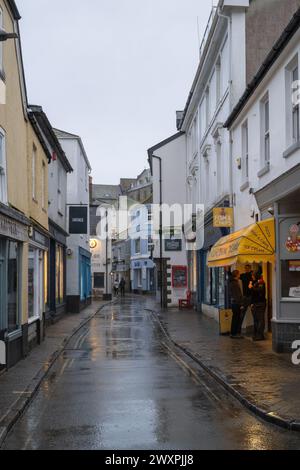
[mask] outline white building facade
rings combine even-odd
[[[210,249],[219,239],[230,233],[230,228],[215,228],[213,222],[213,208],[232,207],[233,192],[230,157],[231,145],[229,132],[224,127],[225,121],[244,90],[246,85],[246,14],[249,1],[219,1],[219,7],[213,7],[206,34],[201,47],[200,62],[192,88],[179,128],[186,136],[186,202],[193,205],[193,212],[196,217],[196,205],[204,205],[204,226],[196,228],[204,233],[204,245],[200,251],[194,250],[188,252],[189,280],[189,287],[193,294],[194,305],[208,315],[218,319],[219,309],[226,305],[226,271],[222,268],[208,269],[207,260]],[[191,221],[185,228],[185,235],[188,240],[193,225]]]
[[[182,229],[183,217],[176,223],[171,220],[170,216],[173,209],[176,210],[175,205],[178,205],[183,211],[186,200],[186,191],[185,187],[186,175],[186,165],[185,161],[186,151],[186,139],[184,133],[178,133],[148,150],[149,161],[153,177],[153,212],[155,207],[159,207],[162,201],[165,206],[170,208],[171,212],[163,211],[162,218],[162,246],[160,251],[159,226],[154,227],[155,234],[153,256],[156,266],[156,289],[157,301],[162,300],[163,307],[178,307],[178,301],[182,298],[186,298],[187,285],[187,273],[188,269],[185,242],[182,235]],[[160,221],[156,221],[157,226]]]
[[[67,223],[69,235],[67,249],[67,308],[69,312],[77,313],[85,306],[91,302],[92,293],[91,278],[90,226],[89,219],[89,175],[91,168],[87,155],[80,137],[60,130],[55,130],[56,134],[63,149],[73,169],[72,173],[68,174],[67,187]]]
[[[264,277],[268,287],[268,323],[273,336],[273,347],[278,352],[291,351],[293,341],[300,339],[300,213],[299,209],[300,195],[300,138],[299,115],[299,72],[300,48],[299,11],[298,16],[294,17],[280,39],[275,45],[261,69],[259,79],[254,79],[226,123],[232,134],[232,167],[236,229],[242,229],[250,224],[275,217],[276,255],[273,262],[263,264]]]

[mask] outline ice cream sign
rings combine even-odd
[[[286,248],[288,252],[295,253],[299,252],[300,254],[300,221],[299,224],[294,224],[290,226],[289,230],[289,234],[288,238],[286,242]]]

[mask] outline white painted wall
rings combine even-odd
[[[77,235],[71,234],[67,241],[68,247],[73,253],[67,257],[67,295],[79,295],[79,246],[89,252],[90,251],[89,244],[90,240],[89,229],[90,225],[89,218],[89,193],[88,166],[82,152],[79,142],[76,138],[66,138],[68,139],[59,138],[60,143],[74,171],[67,176],[67,207],[75,205],[83,205],[87,206],[88,218],[88,235]],[[67,209],[67,227],[69,227],[69,212]]]
[[[175,204],[185,205],[186,201],[186,191],[185,187],[186,175],[186,139],[184,133],[174,140],[162,146],[153,153],[162,159],[162,197],[163,203],[171,206]],[[187,257],[184,242],[182,252],[166,252],[163,248],[163,258],[170,258],[170,266],[187,266]],[[159,171],[159,161],[153,158],[153,204],[159,204],[160,198]],[[172,292],[171,297],[172,302],[169,306],[173,306],[178,307],[178,299],[186,297],[186,289],[177,289],[169,288]],[[157,240],[155,244],[154,257],[159,259],[160,253],[159,241]],[[167,221],[163,219],[163,225],[169,225]]]
[[[59,226],[65,231],[68,231],[67,224],[66,210],[67,198],[67,173],[60,160],[58,159],[55,161],[51,161],[48,172],[48,176],[49,182],[48,186],[49,190],[48,192],[49,196],[49,206],[48,210],[49,218]],[[61,206],[59,211],[59,197],[58,193],[59,185],[59,181],[60,179],[61,201]]]

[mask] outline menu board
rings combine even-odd
[[[188,284],[187,279],[187,266],[173,266],[172,271],[172,287],[175,288],[186,288]]]

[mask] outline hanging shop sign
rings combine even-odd
[[[213,211],[213,226],[216,228],[232,228],[234,225],[234,212],[233,208],[229,208],[225,207],[226,208],[215,208]]]
[[[187,279],[187,266],[173,266],[172,271],[172,287],[175,288],[186,288],[188,284]]]
[[[17,240],[21,242],[25,242],[28,241],[28,228],[20,223],[0,214],[0,235],[6,237],[11,238]]]
[[[88,232],[88,209],[87,207],[77,206],[71,206],[69,209],[69,233],[71,234],[75,234],[86,235]]]
[[[182,250],[182,240],[180,239],[167,239],[169,240],[165,240],[165,251],[168,252],[181,252]]]

